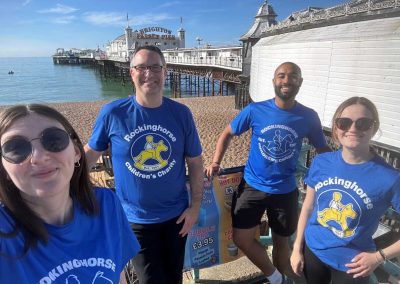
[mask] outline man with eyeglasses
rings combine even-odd
[[[233,136],[238,136],[252,128],[252,134],[249,156],[244,171],[244,177],[233,197],[231,210],[233,229],[233,239],[235,243],[246,255],[265,275],[271,284],[280,284],[285,282],[285,274],[292,278],[296,278],[290,267],[288,237],[294,233],[297,225],[298,191],[296,187],[295,172],[303,138],[307,137],[311,143],[317,148],[317,152],[329,151],[324,137],[320,121],[316,112],[298,103],[295,98],[303,82],[301,70],[297,65],[291,62],[284,62],[276,68],[272,81],[276,97],[262,102],[252,103],[241,111],[237,116],[224,130],[218,140],[212,163],[204,170],[209,178],[220,171],[220,164]],[[265,210],[267,211],[268,222],[272,232],[273,247],[272,262],[268,257],[264,248],[255,237],[257,227]]]
[[[141,284],[162,283],[182,283],[182,272],[186,239],[188,232],[197,221],[203,193],[203,173],[202,150],[192,114],[186,106],[163,96],[163,88],[167,73],[165,60],[161,51],[156,46],[142,46],[135,50],[131,63],[130,73],[136,89],[135,95],[109,103],[102,108],[96,121],[91,138],[85,148],[89,164],[93,165],[104,151],[111,147],[116,191],[141,247],[141,251],[134,259],[134,266]],[[189,198],[185,183],[185,161],[187,165],[191,190]]]

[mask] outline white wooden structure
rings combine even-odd
[[[400,148],[400,17],[394,17],[342,24],[297,31],[264,37],[252,49],[250,95],[253,101],[259,101],[274,97],[274,91],[272,85],[273,72],[280,63],[287,61],[295,62],[301,67],[304,80],[303,85],[297,97],[298,101],[316,110],[324,126],[331,127],[331,120],[334,112],[338,105],[346,99],[353,96],[365,96],[375,103],[380,113],[381,129],[373,140],[392,146]]]
[[[242,71],[242,46],[227,46],[217,47],[207,46],[203,48],[184,48],[168,49],[162,51],[165,57],[167,64],[192,65],[190,66],[202,66],[221,67],[237,71]]]

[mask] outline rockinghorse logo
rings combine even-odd
[[[296,151],[296,149],[298,134],[291,128],[287,126],[283,125],[270,125],[261,130],[261,134],[265,137],[269,138],[258,137],[258,145],[261,155],[266,159],[273,162],[279,163],[292,158]]]
[[[125,163],[125,165],[131,173],[138,177],[145,179],[155,179],[163,176],[169,173],[176,163],[176,162],[173,158],[171,161],[172,147],[171,143],[176,142],[175,136],[167,129],[159,125],[145,125],[139,127],[129,134],[124,136],[125,140],[132,143],[130,147],[130,153],[132,160]]]

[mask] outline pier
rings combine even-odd
[[[235,95],[240,89],[242,69],[242,46],[222,47],[215,47],[207,46],[203,48],[193,48],[171,49],[163,51],[166,61],[168,74],[166,82],[172,91],[172,98],[181,98],[184,93],[194,97],[203,97],[208,95],[212,96]],[[57,50],[57,52],[53,57],[53,64],[92,64],[104,79],[120,80],[123,85],[132,83],[129,72],[130,66],[130,58],[125,56],[121,57],[116,55],[108,56],[102,53],[94,54],[81,54]],[[237,108],[243,107],[243,103],[237,104]]]
[[[205,48],[177,49],[167,50],[163,51],[166,60],[169,77],[169,82],[173,93],[173,97],[181,97],[181,91],[184,86],[199,96],[206,96],[206,94],[215,95],[222,95],[230,93],[236,94],[237,85],[240,84],[240,76],[242,72],[242,58],[241,54],[242,46],[224,47],[214,48],[207,46]]]

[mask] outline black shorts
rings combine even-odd
[[[273,232],[281,236],[289,236],[293,234],[297,228],[298,214],[298,191],[296,187],[292,192],[284,194],[270,194],[255,189],[250,186],[243,179],[237,190],[233,193],[231,212],[233,227],[239,229],[250,229],[260,224],[262,216],[267,209],[268,223]]]

